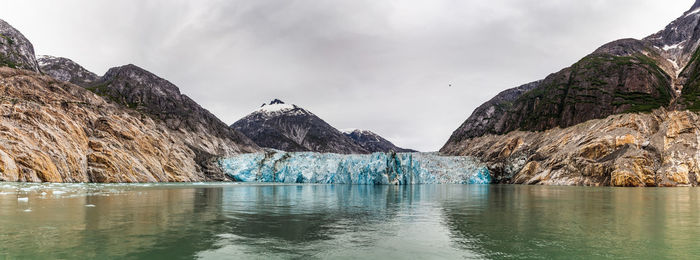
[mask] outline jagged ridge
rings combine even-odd
[[[75,62],[67,58],[50,56],[48,55],[40,55],[37,60],[41,71],[47,75],[59,80],[72,83],[81,86],[86,87],[99,80],[100,77],[94,73],[89,71]]]

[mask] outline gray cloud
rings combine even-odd
[[[694,1],[610,0],[543,0],[533,1],[511,0],[382,0],[307,1],[289,0],[221,1],[145,1],[139,0],[111,1],[45,0],[17,1],[1,0],[0,17],[19,29],[34,43],[37,53],[69,57],[100,75],[113,66],[131,63],[141,66],[175,83],[185,93],[228,123],[232,123],[272,98],[278,98],[305,107],[339,128],[360,128],[373,130],[400,146],[428,151],[437,150],[477,106],[502,90],[541,78],[573,63],[606,42],[625,37],[640,38],[658,31],[692,5]]]

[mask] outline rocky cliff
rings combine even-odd
[[[180,93],[178,88],[169,82],[133,65],[111,69],[105,76],[99,77],[69,59],[43,56],[37,62],[31,43],[12,27],[0,19],[0,159],[0,181],[55,182],[177,182],[227,180],[218,164],[218,159],[243,153],[260,151],[259,147],[242,134],[232,129],[188,97]]]
[[[602,46],[570,67],[552,74],[531,88],[509,90],[514,95],[499,96],[479,107],[465,123],[456,130],[441,150],[443,154],[475,156],[487,162],[495,181],[505,183],[634,186],[677,186],[698,184],[698,135],[700,126],[695,123],[698,117],[694,111],[700,111],[700,72],[698,46],[700,42],[700,1],[696,1],[692,8],[659,32],[641,40],[623,39]]]
[[[473,156],[482,160],[488,165],[494,182],[501,183],[558,185],[662,186],[698,186],[700,178],[700,115],[690,111],[668,111],[662,108],[651,113],[629,113],[610,116],[604,119],[592,120],[565,129],[557,128],[541,132],[516,131],[503,135],[488,135],[463,141],[445,148],[444,153],[455,155]]]
[[[215,158],[207,158],[189,144],[188,140],[201,138],[199,133],[175,130],[139,112],[111,102],[81,87],[30,71],[0,67],[0,181],[53,182],[173,182],[219,180],[225,179],[225,175],[207,169],[208,160],[216,164]]]
[[[262,147],[272,148],[284,151],[293,152],[309,151],[327,153],[351,154],[356,153],[368,153],[370,152],[317,116],[309,111],[296,105],[288,104],[276,99],[271,102],[262,106],[252,113],[234,123],[231,127],[243,133],[250,138],[257,144]]]

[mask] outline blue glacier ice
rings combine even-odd
[[[469,157],[440,156],[434,153],[381,153],[348,155],[310,152],[286,152],[274,150],[269,150],[262,153],[243,154],[228,158],[222,159],[219,162],[225,173],[239,182],[311,183],[328,184],[394,184],[398,185],[415,184],[487,184],[492,181],[488,170],[485,165]]]

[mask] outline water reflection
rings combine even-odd
[[[451,199],[444,202],[443,209],[450,229],[454,238],[462,248],[478,252],[487,258],[563,258],[574,255],[596,258],[689,258],[700,253],[697,240],[700,235],[700,215],[698,211],[700,190],[692,188],[666,189],[629,189],[566,187],[491,186],[487,202],[482,202],[484,207],[464,207],[465,201]]]
[[[563,258],[575,255],[590,258],[689,258],[700,253],[696,240],[700,235],[700,189],[690,188],[666,189],[633,189],[558,187],[444,185],[392,186],[314,185],[31,185],[0,184],[0,258],[127,258],[208,259],[261,257],[266,258],[384,258],[388,256],[400,258]]]
[[[163,257],[192,258],[196,252],[211,248],[217,232],[215,226],[217,218],[221,218],[220,210],[223,197],[223,188],[190,188],[186,189],[172,188],[166,189],[146,188],[134,190],[118,187],[114,191],[107,193],[98,192],[97,194],[82,190],[63,189],[54,196],[51,189],[37,189],[26,193],[17,188],[16,194],[9,194],[5,189],[0,197],[0,226],[2,230],[0,237],[0,258],[7,256],[22,258],[94,258],[100,259],[133,256],[156,255]],[[26,202],[12,198],[18,196],[27,198]],[[32,211],[25,211],[28,207]]]
[[[422,201],[420,189],[435,189],[435,186],[414,186],[402,187],[398,186],[332,185],[313,185],[309,186],[262,186],[228,189],[225,195],[227,199],[223,206],[227,218],[232,221],[227,222],[225,232],[220,235],[223,241],[218,244],[227,245],[221,250],[202,253],[206,256],[229,256],[233,253],[247,255],[286,256],[311,257],[344,247],[353,247],[355,251],[373,247],[387,237],[396,237],[402,221],[413,216],[414,207],[419,208],[424,205],[416,203]]]

